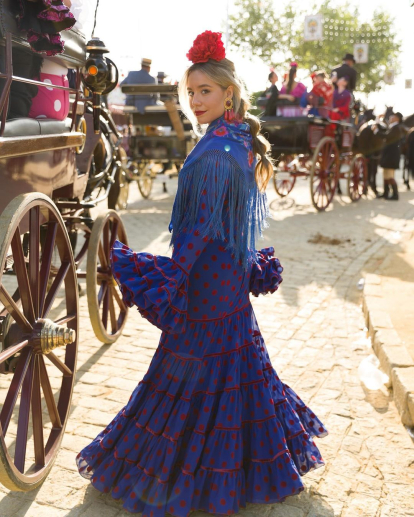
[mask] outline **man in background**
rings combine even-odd
[[[339,79],[344,77],[348,77],[348,83],[347,88],[351,93],[355,90],[356,86],[357,78],[357,73],[354,67],[355,59],[353,54],[348,53],[343,57],[343,61],[342,65],[339,65],[332,70],[331,77],[332,82],[335,83]]]
[[[141,70],[137,71],[130,71],[127,77],[122,81],[121,85],[136,84],[156,84],[157,82],[155,78],[150,75],[151,63],[153,62],[149,59],[143,58],[141,62]],[[131,106],[135,106],[140,113],[144,113],[146,105],[147,106],[156,104],[157,94],[150,94],[144,95],[126,95],[126,105]]]

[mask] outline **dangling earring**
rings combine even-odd
[[[225,108],[224,117],[226,121],[231,122],[234,118],[235,116],[233,108],[233,102],[232,98],[227,98],[225,101],[224,106]]]

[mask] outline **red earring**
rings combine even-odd
[[[235,117],[234,111],[233,108],[233,102],[232,98],[227,98],[225,101],[224,105],[225,109],[224,117],[226,121],[231,122]]]

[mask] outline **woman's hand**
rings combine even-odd
[[[331,111],[335,112],[339,112],[339,108],[335,108]]]

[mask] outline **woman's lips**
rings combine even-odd
[[[195,111],[195,115],[198,116],[200,116],[204,114],[205,113],[207,112],[205,111]]]

